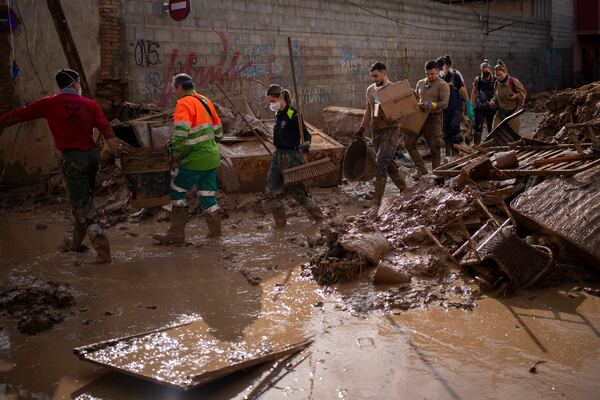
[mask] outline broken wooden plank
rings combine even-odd
[[[426,235],[433,241],[436,246],[442,250],[444,254],[448,256],[456,266],[460,267],[462,265],[447,248],[441,244],[441,243],[426,226],[423,226],[422,228]]]
[[[478,261],[482,260],[478,252],[475,244],[471,236],[468,231],[462,218],[460,217],[458,219],[459,221],[459,225],[468,242]]]
[[[167,385],[182,390],[189,390],[237,371],[268,361],[279,359],[308,346],[312,340],[292,335],[287,332],[274,333],[260,328],[244,331],[243,341],[230,341],[219,338],[204,320],[196,320],[182,325],[173,326],[143,334],[134,335],[129,337],[114,339],[74,349],[75,354],[84,360],[113,369],[120,372],[150,381]]]
[[[80,76],[79,82],[82,90],[82,94],[87,97],[91,97],[91,93],[89,87],[84,67],[81,60],[65,15],[60,0],[47,0],[47,6],[53,19],[56,30],[58,35],[66,58],[68,62],[69,68],[76,70]]]

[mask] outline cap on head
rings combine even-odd
[[[56,81],[59,89],[63,89],[68,87],[74,82],[79,82],[79,75],[76,71],[69,69],[62,69],[57,72],[55,76]]]
[[[178,74],[173,77],[172,86],[175,87],[181,86],[182,88],[187,90],[189,89],[193,89],[194,86],[192,78],[187,74],[183,73],[179,73],[181,74]]]

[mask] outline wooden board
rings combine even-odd
[[[312,341],[306,338],[295,342],[281,337],[269,338],[264,331],[256,337],[246,336],[242,342],[231,342],[222,340],[210,333],[210,328],[202,319],[132,336],[117,338],[80,347],[74,349],[74,353],[82,359],[129,375],[182,390],[190,390],[240,370],[295,353],[309,345]]]
[[[490,158],[493,162],[495,152],[507,151],[512,149],[516,151],[519,164],[518,168],[504,169],[499,169],[509,177],[528,176],[570,176],[586,170],[600,164],[600,155],[597,159],[582,160],[546,165],[539,167],[534,167],[533,163],[538,160],[548,159],[561,155],[564,151],[573,149],[572,145],[550,145],[548,146],[521,146],[510,148],[506,146],[494,147],[488,148],[489,152],[483,156]],[[470,161],[478,157],[482,156],[481,154],[471,154],[440,166],[433,171],[435,175],[452,177],[459,175],[462,169],[468,165]],[[585,149],[591,146],[587,144],[581,146]]]

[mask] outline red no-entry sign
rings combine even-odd
[[[181,21],[189,15],[190,11],[190,0],[169,0],[169,13],[172,19],[176,21]]]

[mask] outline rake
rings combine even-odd
[[[337,169],[336,165],[332,163],[330,158],[325,158],[311,162],[306,162],[306,156],[303,156],[305,163],[299,166],[286,169],[282,171],[285,185],[306,181],[331,173]],[[300,139],[301,147],[304,143],[304,137],[303,122],[300,103],[300,98],[298,94],[292,48],[291,37],[288,37],[288,45],[294,90],[296,101]]]

